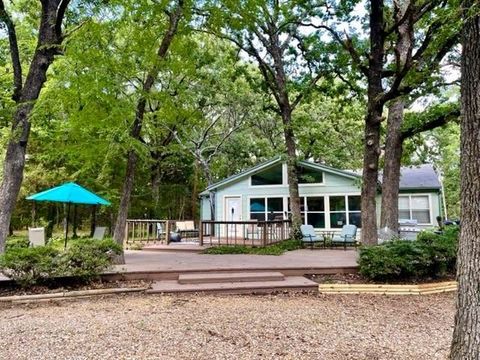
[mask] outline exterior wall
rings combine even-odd
[[[250,176],[246,176],[216,189],[216,220],[225,220],[225,199],[231,196],[235,196],[240,197],[242,210],[241,216],[241,220],[249,220],[249,199],[257,197],[284,197],[284,209],[287,209],[287,199],[289,195],[288,185],[285,183],[281,185],[259,186],[251,186],[250,181]],[[361,189],[358,181],[354,179],[331,173],[325,171],[323,174],[323,184],[305,184],[299,186],[300,196],[349,195],[360,195]],[[401,195],[418,195],[423,194],[428,195],[430,200],[431,220],[431,224],[419,225],[418,228],[427,229],[436,226],[436,217],[441,215],[441,198],[438,190],[413,190],[411,191],[401,191]],[[204,220],[210,220],[210,209],[208,196],[203,196],[201,203],[201,218]],[[377,195],[377,223],[380,224],[380,213],[381,195]],[[286,168],[284,165],[284,183],[286,180]],[[327,197],[325,206],[327,207]]]
[[[241,220],[249,220],[249,199],[256,197],[284,197],[284,209],[287,209],[287,199],[289,195],[289,190],[287,184],[268,186],[251,186],[250,181],[250,175],[216,190],[216,220],[225,220],[225,198],[232,196],[241,196],[242,211]],[[347,178],[339,175],[323,172],[323,184],[314,184],[316,185],[307,184],[299,185],[300,196],[329,195],[360,195],[360,189],[356,180]],[[208,206],[208,197],[202,200],[202,219],[206,220],[210,219]],[[284,165],[284,182],[286,178],[286,168]]]

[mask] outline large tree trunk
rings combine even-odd
[[[380,133],[382,118],[383,104],[380,99],[383,94],[383,89],[382,78],[384,58],[384,45],[383,0],[371,0],[370,23],[370,54],[368,72],[368,99],[367,114],[365,119],[364,138],[363,178],[361,196],[361,210],[362,238],[363,243],[369,245],[377,244],[378,240],[377,231],[376,199],[378,179],[378,169],[380,150]]]
[[[390,103],[389,107],[387,125],[387,135],[385,143],[385,160],[382,184],[381,219],[380,223],[382,228],[388,228],[396,233],[398,232],[398,203],[401,160],[403,149],[403,139],[401,130],[404,116],[405,100],[402,98],[397,98]],[[409,52],[413,42],[413,27],[411,17],[402,23],[401,22],[410,4],[410,0],[394,0],[395,14],[395,21],[402,24],[398,26],[396,33],[397,39],[395,46],[395,51],[397,68],[402,69],[408,60]]]
[[[58,46],[62,43],[61,25],[68,1],[52,0],[42,2],[42,9],[37,46],[31,62],[25,83],[19,94],[16,110],[13,117],[10,142],[9,140],[4,161],[2,182],[0,186],[0,253],[4,252],[6,239],[8,235],[11,218],[23,179],[26,152],[31,126],[29,118],[34,105],[46,80],[46,74],[49,67],[52,63],[55,55],[59,53]]]
[[[404,100],[399,98],[395,100],[390,104],[389,108],[387,124],[387,135],[385,144],[384,169],[382,181],[381,219],[381,228],[387,228],[397,233],[399,228],[398,225],[398,202],[401,162],[403,147],[403,143],[401,130],[401,126],[403,122],[404,104]]]
[[[381,111],[374,108],[367,118],[365,125],[365,136],[362,191],[361,192],[361,207],[362,241],[364,244],[371,245],[377,244],[378,239],[377,232],[376,200],[378,180],[378,168],[380,148]]]
[[[123,186],[121,199],[113,236],[115,241],[123,246],[125,235],[125,229],[133,186],[134,184],[134,179],[138,157],[134,149],[130,149],[127,155],[127,167]],[[138,102],[136,110],[135,119],[132,125],[130,136],[135,140],[140,140],[146,108],[147,100],[146,96],[150,93],[160,70],[157,64],[149,71],[143,86],[142,95]],[[169,26],[164,36],[157,52],[157,59],[160,61],[166,57],[168,50],[178,29],[178,24],[182,14],[183,4],[183,0],[178,0],[175,11],[169,14]],[[120,263],[124,263],[124,259],[123,255],[116,260]]]
[[[287,174],[290,199],[290,206],[292,217],[291,237],[296,239],[301,238],[301,234],[300,227],[302,223],[299,190],[297,165],[296,144],[291,122],[291,114],[284,114],[284,130],[285,142],[287,150]]]
[[[461,135],[461,226],[457,265],[457,279],[458,283],[457,302],[457,309],[450,358],[457,360],[480,359],[480,216],[480,203],[479,199],[480,189],[480,70],[480,15],[470,15],[465,25],[463,37],[463,47],[461,67],[462,71],[461,100],[462,104]],[[474,1],[467,1],[464,5],[468,8]]]

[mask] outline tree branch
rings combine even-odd
[[[0,0],[0,19],[5,25],[7,29],[9,41],[10,50],[10,54],[12,62],[14,77],[14,89],[13,91],[12,98],[16,103],[20,98],[20,94],[22,90],[23,84],[22,74],[22,70],[15,27],[11,18],[7,12],[5,8],[3,0]]]

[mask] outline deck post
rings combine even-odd
[[[170,220],[166,220],[165,223],[166,221],[165,230],[165,234],[166,244],[169,245],[170,239]]]
[[[199,245],[202,246],[203,246],[203,223],[200,219],[199,224]]]
[[[127,249],[128,241],[128,236],[129,224],[128,219],[125,224],[125,233],[124,238],[123,249],[125,250]]]
[[[267,243],[267,231],[268,233],[267,225],[268,227],[267,222],[264,222],[263,225],[264,230],[263,233],[263,238],[262,243],[263,241],[263,247],[265,247]]]

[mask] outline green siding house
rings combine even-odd
[[[275,158],[209,186],[201,195],[201,220],[212,220],[211,209],[215,210],[215,220],[220,221],[267,220],[287,219],[289,211],[289,195],[286,164],[281,158]],[[303,221],[319,230],[336,230],[347,224],[354,224],[360,227],[360,192],[361,176],[357,173],[345,171],[306,161],[299,161],[299,188]],[[435,226],[437,216],[441,215],[441,185],[432,165],[423,165],[416,167],[402,168],[400,185],[399,216],[401,220],[416,220],[419,228],[429,228]],[[376,200],[380,211],[381,193]],[[214,207],[209,203],[214,200]]]

